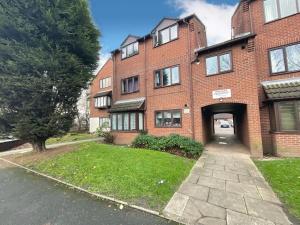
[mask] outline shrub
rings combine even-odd
[[[99,137],[103,137],[104,138],[104,142],[110,144],[112,144],[114,141],[114,137],[110,130],[109,123],[106,122],[104,123],[98,128],[97,127],[96,133]]]
[[[104,142],[108,144],[113,144],[114,140],[114,137],[112,133],[110,132],[106,132],[104,135]]]
[[[141,134],[133,141],[132,146],[138,148],[146,148],[154,150],[170,152],[174,152],[178,153],[178,151],[183,155],[189,157],[199,157],[203,150],[203,145],[200,143],[193,140],[189,138],[185,137],[175,134],[168,136],[156,137],[156,136]]]

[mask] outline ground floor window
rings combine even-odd
[[[108,128],[110,127],[110,118],[106,117],[100,117],[99,120],[99,127]]]
[[[298,101],[287,101],[275,102],[274,104],[275,112],[276,130],[279,131],[300,131],[300,100],[296,100]]]
[[[136,131],[144,130],[144,116],[142,112],[126,112],[122,113],[115,113],[111,114],[111,126],[112,130],[125,131]]]
[[[181,110],[165,110],[163,111],[156,111],[155,114],[155,123],[156,127],[181,127]]]

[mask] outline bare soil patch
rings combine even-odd
[[[62,154],[73,151],[78,149],[78,145],[65,145],[67,146],[62,146],[54,148],[47,149],[46,151],[42,152],[31,152],[23,154],[18,154],[2,157],[13,162],[23,165],[30,164],[39,161],[52,158],[60,154]]]

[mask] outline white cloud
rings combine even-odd
[[[171,2],[175,3],[175,7],[182,11],[180,17],[184,17],[194,13],[198,16],[200,20],[204,23],[206,27],[207,39],[209,45],[225,41],[231,38],[231,18],[237,5],[232,5],[221,3],[223,4],[214,4],[210,3],[206,0],[171,0]]]
[[[94,75],[96,75],[106,62],[111,56],[111,54],[109,53],[104,53],[100,52],[100,58],[99,56],[98,66],[96,70],[94,71]]]

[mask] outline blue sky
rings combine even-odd
[[[212,21],[215,19],[205,14],[209,10],[217,10],[219,17],[219,21],[223,20],[222,16],[228,15],[228,11],[232,12],[232,6],[236,4],[238,0],[219,0],[221,1],[213,0],[149,0],[145,1],[137,0],[118,0],[120,1],[112,0],[107,0],[103,1],[99,0],[90,0],[90,5],[92,16],[101,33],[101,38],[100,40],[102,48],[101,52],[107,55],[111,50],[118,48],[120,44],[128,34],[132,34],[142,36],[150,32],[153,27],[158,23],[161,18],[166,17],[178,17],[187,15],[193,13],[197,14],[203,22],[209,23],[212,31],[214,24],[219,23]],[[211,35],[212,36],[216,36],[219,34]]]

